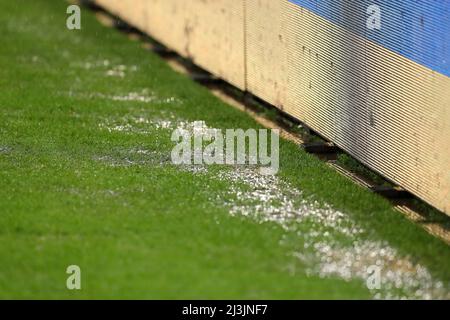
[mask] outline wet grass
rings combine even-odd
[[[160,59],[115,30],[102,27],[88,10],[82,10],[82,31],[70,31],[65,28],[66,4],[62,1],[39,0],[23,2],[0,0],[0,27],[3,42],[0,50],[0,98],[0,207],[0,298],[371,298],[371,294],[360,279],[348,281],[332,276],[324,278],[314,274],[307,275],[307,266],[291,253],[302,247],[303,238],[294,233],[287,233],[280,225],[229,215],[229,207],[219,201],[230,186],[230,181],[215,178],[219,168],[213,167],[203,174],[196,174],[170,164],[167,159],[173,144],[170,140],[171,131],[129,119],[184,121],[204,120],[212,128],[259,128],[253,120],[221,102],[205,89],[173,71]],[[391,208],[388,202],[356,186],[292,143],[282,141],[280,178],[303,191],[304,196],[342,211],[367,230],[366,240],[384,241],[426,268],[447,286],[450,279],[450,250],[446,245],[412,224]],[[66,267],[72,264],[80,265],[82,272],[82,291],[66,290]],[[137,93],[138,98],[145,89],[154,100],[127,100],[110,98]],[[133,130],[108,130],[129,123]],[[299,228],[307,234],[306,223]],[[351,238],[341,242],[351,246]]]

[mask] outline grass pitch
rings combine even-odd
[[[0,298],[251,298],[371,298],[376,297],[441,298],[450,297],[450,248],[406,220],[384,200],[356,186],[290,142],[281,141],[280,172],[275,182],[260,181],[259,190],[275,198],[265,207],[255,191],[255,182],[234,169],[217,166],[199,169],[178,167],[170,164],[171,134],[174,127],[200,120],[215,128],[260,128],[252,119],[228,106],[186,77],[174,72],[159,58],[115,30],[102,27],[88,9],[82,9],[82,31],[70,31],[65,28],[67,4],[63,1],[0,1],[0,25],[2,44],[0,48],[0,209]],[[66,267],[73,264],[80,265],[82,272],[82,290],[72,292],[66,288]],[[381,266],[381,288],[368,290],[365,278],[366,268],[373,264]],[[287,224],[271,218],[269,209],[292,213]]]

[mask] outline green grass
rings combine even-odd
[[[216,199],[226,199],[230,181],[215,179],[215,172],[225,169],[213,167],[206,174],[193,174],[168,163],[167,155],[173,146],[169,131],[134,123],[132,132],[109,132],[99,124],[120,125],[134,117],[161,119],[172,117],[188,121],[203,120],[212,128],[259,128],[252,119],[225,104],[186,77],[174,72],[159,58],[115,30],[102,27],[88,9],[82,9],[82,31],[70,31],[65,28],[65,1],[0,1],[0,29],[2,36],[0,51],[0,203],[0,298],[7,298],[301,298],[370,298],[371,294],[361,280],[344,281],[338,277],[320,277],[315,274],[307,275],[307,266],[291,254],[299,248],[305,239],[276,225],[229,215],[227,206]],[[445,244],[434,238],[393,210],[388,202],[356,186],[292,143],[282,141],[280,148],[280,177],[303,191],[304,196],[341,210],[366,229],[365,239],[385,242],[424,266],[447,286],[450,280],[450,250]],[[82,270],[82,291],[66,290],[66,266],[78,264]],[[105,97],[146,90],[156,99],[152,102],[116,101]],[[106,76],[110,66],[99,65],[106,59],[113,65],[126,65],[125,78]],[[132,151],[140,149],[150,151],[152,156],[146,156]],[[307,234],[309,226],[305,223],[298,228]],[[97,66],[87,69],[86,62],[98,62]]]

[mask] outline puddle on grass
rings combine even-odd
[[[85,70],[89,70],[91,71],[98,70],[104,72],[105,76],[109,77],[113,77],[124,78],[130,72],[137,72],[139,68],[135,65],[130,66],[118,63],[114,63],[107,59],[103,59],[99,60],[95,60],[80,62],[71,63],[71,67],[77,68],[81,68]]]
[[[151,120],[145,117],[140,116],[136,117],[132,116],[127,116],[120,119],[106,119],[99,124],[98,127],[111,133],[114,132],[130,133],[137,134],[150,134],[152,130],[159,129],[170,129],[171,125],[171,121],[161,120]]]
[[[127,69],[125,65],[117,65],[119,66],[115,66],[105,72],[106,76],[111,77],[115,77],[124,78],[126,74],[127,73],[125,73]]]
[[[174,97],[165,97],[163,98],[158,96],[153,92],[147,89],[141,89],[143,90],[130,92],[122,94],[117,94],[113,95],[96,92],[92,93],[79,93],[71,91],[67,92],[66,94],[71,97],[90,98],[98,98],[106,100],[114,101],[119,102],[140,102],[146,104],[160,105],[171,104],[181,104],[182,101]]]
[[[99,196],[101,198],[115,198],[119,197],[123,194],[123,190],[119,189],[120,188],[114,189],[102,189],[88,190],[75,187],[71,186],[72,187],[61,187],[63,186],[55,188],[55,192],[61,194],[79,197],[85,199],[99,200]]]
[[[259,222],[269,222],[276,223],[281,226],[287,231],[286,235],[294,233],[303,240],[303,248],[292,254],[308,267],[308,274],[318,275],[323,278],[330,277],[340,278],[347,281],[358,279],[365,283],[368,279],[370,267],[377,267],[380,273],[380,289],[370,290],[375,299],[450,299],[450,291],[443,283],[434,279],[425,267],[414,262],[411,257],[403,256],[386,242],[367,240],[367,232],[345,213],[335,210],[328,205],[321,204],[311,199],[305,198],[302,191],[274,176],[261,175],[256,168],[245,167],[222,172],[216,177],[230,183],[231,187],[227,190],[227,194],[233,199],[226,202],[232,215],[249,217]]]
[[[110,120],[106,119],[98,125],[100,128],[109,132],[116,132],[140,134],[150,134],[152,130],[157,129],[173,130],[178,129],[184,130],[191,133],[205,133],[212,129],[202,121],[184,121],[152,119],[144,116],[127,116],[122,118]],[[133,148],[129,150],[116,150],[115,154],[100,155],[94,156],[93,160],[101,162],[113,167],[124,167],[138,165],[161,165],[172,164],[170,151],[166,152],[162,152],[140,148]],[[184,171],[194,173],[207,173],[207,167],[199,165],[185,165],[178,167]],[[170,117],[175,118],[172,114]]]
[[[126,133],[149,134],[153,130],[169,130],[173,131],[178,130],[183,130],[190,133],[205,134],[209,132],[211,128],[207,126],[205,122],[201,121],[187,121],[176,119],[174,115],[169,116],[170,120],[155,117],[151,118],[146,116],[137,116],[130,115],[119,118],[105,119],[99,124],[100,128],[108,131],[109,132],[121,132]]]
[[[71,67],[77,68],[81,68],[87,70],[100,69],[109,68],[112,63],[111,61],[107,59],[102,59],[104,60],[99,60],[83,62],[77,62],[71,63]]]
[[[157,99],[152,95],[149,95],[147,90],[143,90],[142,93],[135,92],[131,92],[124,95],[107,95],[100,93],[94,93],[89,96],[95,98],[100,98],[115,101],[139,102],[148,103],[153,102]]]
[[[7,154],[11,152],[12,150],[12,148],[8,146],[0,145],[0,154]]]
[[[177,129],[184,130],[190,133],[206,133],[210,129],[204,121],[191,121],[177,120],[172,113],[164,119],[153,118],[145,116],[140,116],[128,115],[121,118],[111,118],[105,119],[97,125],[100,129],[108,131],[109,133],[116,132],[127,134],[148,134],[155,133],[151,130],[168,130],[173,131]],[[166,152],[162,152],[138,148],[128,150],[119,150],[112,154],[94,156],[93,160],[100,162],[112,167],[125,167],[137,165],[161,165],[172,164],[170,151]],[[184,171],[194,173],[207,173],[206,167],[202,166],[194,166],[186,165],[178,167]]]

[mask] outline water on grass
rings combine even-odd
[[[111,61],[107,59],[103,59],[97,60],[91,59],[88,61],[76,62],[71,64],[71,67],[78,68],[91,71],[98,71],[103,72],[106,77],[112,77],[125,78],[126,75],[131,72],[137,72],[139,68],[135,65],[130,66],[123,64]]]
[[[11,152],[12,148],[11,148],[8,146],[0,145],[0,154],[6,154]]]
[[[221,205],[227,206],[231,215],[247,217],[261,223],[269,222],[280,225],[286,232],[285,241],[291,241],[293,233],[302,247],[294,250],[293,256],[307,266],[307,273],[324,277],[340,278],[346,281],[359,280],[365,283],[373,270],[378,270],[380,274],[380,288],[371,289],[374,298],[383,299],[446,299],[450,298],[448,286],[433,277],[427,268],[414,262],[412,258],[401,254],[386,242],[375,240],[369,240],[369,233],[345,213],[334,209],[328,204],[321,203],[305,196],[302,190],[282,180],[277,176],[261,174],[258,168],[240,166],[221,170],[217,173],[211,174],[205,166],[181,166],[180,170],[187,171],[193,174],[212,175],[212,178],[228,182],[229,188],[222,194],[218,194],[214,200]],[[204,132],[211,129],[203,122],[193,122],[178,120],[173,117],[164,120],[141,117],[127,117],[127,123],[113,126],[104,122],[99,126],[110,131],[145,133],[140,125],[144,124],[155,129],[179,129]],[[166,160],[157,162],[161,165],[170,165],[170,155],[162,155],[152,151],[136,149],[130,153]],[[117,160],[107,158],[106,160],[119,165],[145,164],[145,161]]]
[[[194,134],[205,135],[211,130],[203,121],[188,121],[177,119],[171,113],[168,120],[166,116],[164,119],[156,117],[150,117],[142,115],[129,115],[119,118],[110,118],[104,119],[99,123],[99,127],[110,132],[138,133],[139,134],[148,134],[153,130],[161,130],[161,129],[174,131],[175,130],[182,130],[191,134],[196,133]],[[168,101],[167,101],[167,103],[173,103]]]

